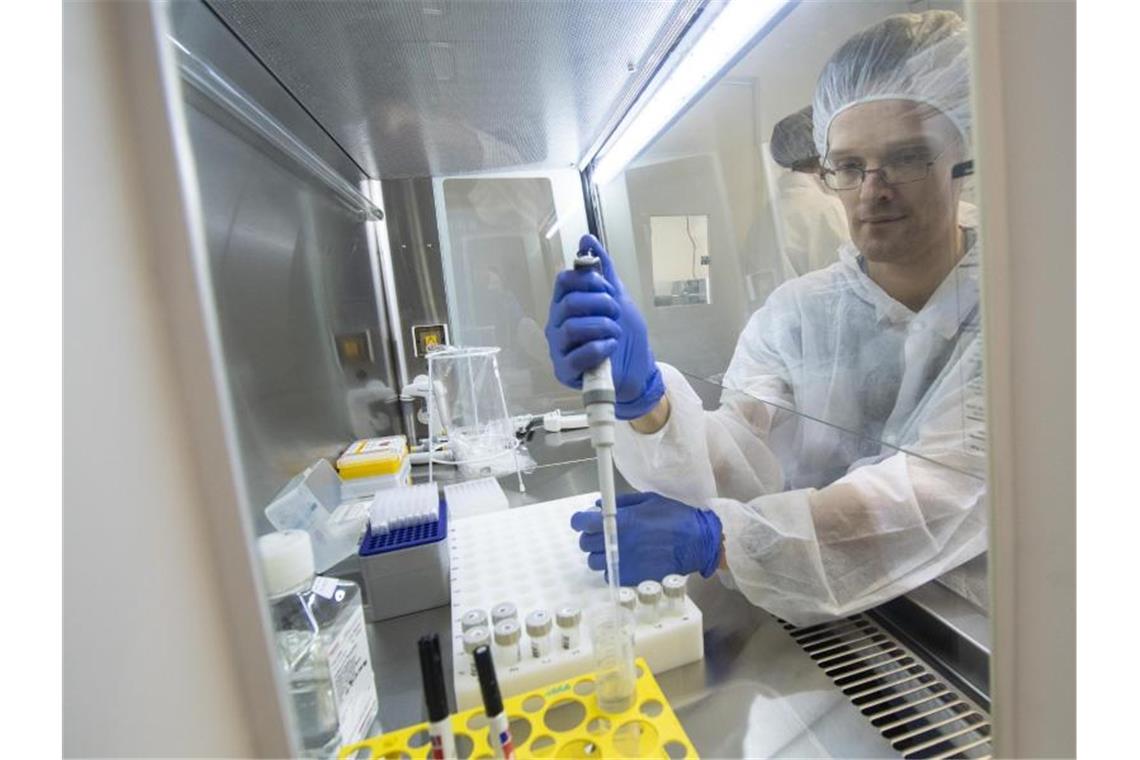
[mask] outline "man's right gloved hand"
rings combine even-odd
[[[556,377],[563,384],[576,389],[581,389],[583,373],[595,367],[606,357],[611,359],[616,398],[615,413],[619,419],[629,420],[638,418],[652,410],[664,394],[665,387],[648,342],[646,324],[615,272],[610,256],[593,235],[585,235],[580,239],[579,249],[589,251],[601,259],[602,273],[572,269],[560,273],[556,278],[545,333]]]

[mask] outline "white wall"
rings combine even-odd
[[[230,653],[229,634],[189,441],[183,402],[154,261],[166,251],[151,244],[141,163],[128,113],[128,92],[118,3],[64,3],[64,568],[63,737],[66,756],[155,756],[252,755],[257,750]]]

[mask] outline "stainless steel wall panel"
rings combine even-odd
[[[386,221],[391,251],[392,267],[399,318],[399,338],[405,349],[407,379],[427,372],[426,358],[415,358],[411,330],[415,324],[448,324],[448,307],[431,177],[410,179],[384,180],[381,184],[386,212]]]
[[[526,166],[562,169],[578,161],[626,107],[701,3],[696,0],[550,0],[390,0],[274,3],[209,0],[212,6],[369,174],[382,179],[451,174]]]
[[[228,388],[231,393],[246,482],[259,528],[269,529],[261,509],[291,476],[319,457],[333,457],[355,435],[399,432],[400,422],[388,328],[371,261],[368,224],[324,184],[222,106],[193,88],[185,88],[187,122],[204,213],[210,273],[216,298]],[[191,41],[178,41],[212,53],[205,59],[221,74],[281,106],[275,115],[294,134],[313,139],[329,163],[337,165],[347,181],[359,186],[365,178],[328,139],[301,109],[290,110],[280,88],[231,33],[200,4],[190,4],[208,15],[193,16]],[[175,37],[185,28],[175,25]]]
[[[362,170],[324,129],[305,110],[298,102],[234,35],[206,4],[197,0],[184,0],[168,4],[171,27],[178,43],[225,74],[232,83],[249,95],[263,108],[288,127],[311,150],[319,156],[347,180],[353,183]]]

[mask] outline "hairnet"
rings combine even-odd
[[[796,170],[814,163],[819,157],[813,138],[812,115],[811,105],[781,119],[773,129],[770,146],[771,154],[776,163],[785,168]]]
[[[966,25],[955,12],[934,10],[918,14],[909,13],[893,15],[851,37],[828,60],[818,80],[814,97],[814,141],[820,156],[827,156],[829,130],[836,116],[853,105],[876,100],[910,100],[930,105],[948,117],[962,136],[964,150],[970,151],[972,122],[970,103],[970,64]]]

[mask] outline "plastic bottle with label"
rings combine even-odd
[[[373,724],[379,711],[359,586],[349,581],[315,575],[311,539],[304,530],[286,530],[259,537],[258,546],[268,594],[279,659],[293,705],[304,757],[323,758],[334,756],[339,745],[357,742],[379,731]]]

